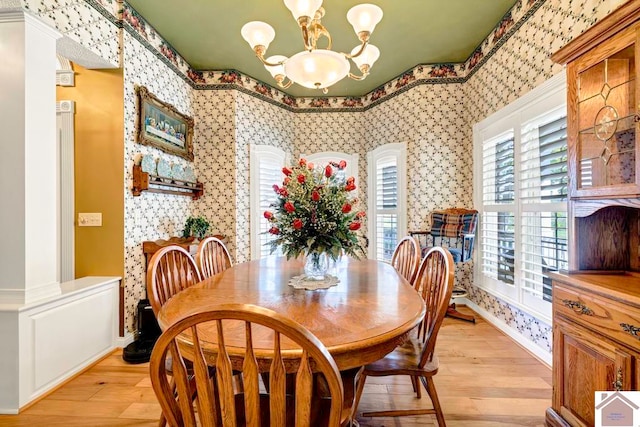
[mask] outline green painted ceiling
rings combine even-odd
[[[372,34],[371,42],[380,49],[381,55],[366,80],[358,82],[346,78],[329,89],[329,96],[356,96],[363,95],[418,64],[461,62],[466,60],[517,0],[369,0],[383,9],[384,16]],[[240,29],[247,21],[260,20],[268,23],[276,29],[276,36],[265,56],[279,54],[290,56],[302,50],[303,46],[298,26],[282,0],[153,0],[127,0],[187,61],[195,70],[217,70],[234,69],[275,86],[275,82],[240,35]],[[346,18],[349,8],[368,0],[325,0],[323,4],[326,14],[322,21],[332,35],[334,50],[348,52],[359,42]],[[300,87],[295,84],[285,92],[295,96],[319,96],[319,91]],[[351,72],[358,72],[353,64]]]

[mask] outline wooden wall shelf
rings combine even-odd
[[[134,196],[139,196],[145,191],[155,193],[170,194],[174,195],[189,196],[194,200],[199,199],[203,194],[203,184],[199,182],[192,182],[153,175],[143,172],[140,165],[133,165],[133,183],[132,192]]]

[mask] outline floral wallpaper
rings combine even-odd
[[[190,163],[186,160],[163,152],[153,147],[135,143],[135,120],[136,116],[135,85],[142,85],[148,87],[149,91],[164,101],[172,104],[180,111],[188,115],[194,116],[194,93],[190,86],[162,63],[147,49],[130,36],[126,30],[123,35],[124,66],[125,162],[124,214],[125,218],[125,276],[124,280],[125,294],[125,326],[130,331],[134,330],[134,315],[137,302],[146,295],[145,271],[145,262],[141,243],[146,240],[154,240],[180,234],[186,219],[194,209],[192,200],[188,197],[145,192],[136,198],[132,194],[132,167],[142,154],[149,154],[157,158],[163,158],[172,163],[177,163],[185,167]],[[195,131],[194,146],[200,147],[200,133],[203,129],[201,124]],[[200,173],[196,162],[196,177]]]
[[[466,141],[472,141],[472,126],[526,93],[562,70],[561,66],[550,61],[550,55],[612,11],[611,2],[604,0],[547,0],[541,4],[529,18],[502,44],[498,50],[473,73],[463,87],[464,106],[463,115],[467,123],[460,129]],[[469,288],[471,300],[544,350],[550,352],[552,348],[552,330],[551,325],[527,314],[518,308],[503,301],[480,288],[473,286]]]
[[[264,102],[241,92],[237,92],[235,108],[236,134],[235,149],[236,199],[235,210],[236,226],[235,237],[237,262],[243,262],[251,259],[250,248],[250,215],[256,214],[250,211],[249,152],[250,144],[260,144],[278,147],[290,156],[293,156],[294,137],[294,115],[288,111],[270,103]]]
[[[471,124],[478,122],[526,93],[562,70],[562,66],[552,62],[549,56],[610,12],[610,2],[606,0],[547,0],[538,9],[501,47],[488,61],[471,76],[464,86],[467,102],[467,114]]]
[[[233,261],[237,259],[235,238],[236,232],[236,220],[235,211],[236,201],[235,134],[236,130],[235,117],[235,106],[236,92],[231,90],[222,90],[218,91],[192,91],[194,98],[193,106],[195,127],[194,164],[198,180],[204,184],[204,196],[194,203],[194,214],[206,217],[209,221],[213,232],[224,235]]]
[[[472,139],[462,131],[466,125],[464,110],[465,99],[461,84],[422,85],[414,88],[375,106],[365,112],[367,133],[364,151],[368,152],[384,144],[391,142],[401,142],[407,144],[407,174],[408,178],[407,199],[407,230],[417,230],[429,228],[428,219],[430,211],[450,207],[472,207],[473,182],[472,175]],[[471,287],[473,266],[472,262],[456,264],[456,284],[467,288]]]
[[[452,206],[472,207],[472,126],[563,69],[549,60],[549,55],[610,12],[612,2],[607,0],[519,0],[464,63],[419,65],[362,97],[335,97],[293,98],[269,85],[232,70],[196,71],[132,8],[119,0],[90,0],[86,2],[54,0],[24,0],[25,7],[34,11],[44,20],[87,49],[116,66],[122,52],[125,72],[125,243],[126,326],[131,331],[134,327],[133,317],[137,300],[144,295],[144,262],[141,250],[141,241],[178,234],[187,216],[200,213],[211,220],[216,231],[225,235],[235,262],[249,260],[249,143],[274,144],[295,157],[302,152],[341,151],[359,154],[360,196],[366,205],[366,153],[387,142],[407,143],[409,183],[408,190],[408,229],[425,227],[428,214],[433,209]],[[186,161],[133,142],[133,121],[135,117],[134,84],[145,84],[151,92],[195,118],[195,169],[199,180],[205,183],[205,196],[197,201],[178,196],[151,194],[134,197],[130,194],[131,167],[141,154],[151,154],[180,164]],[[473,285],[472,262],[457,265],[456,280],[469,290],[471,300],[546,351],[551,351],[551,327]],[[124,28],[122,46],[118,45],[119,26]]]
[[[110,12],[99,3],[79,0],[23,0],[23,7],[35,14],[44,22],[62,33],[64,37],[57,42],[58,46],[58,53],[72,60],[80,59],[87,68],[115,68],[120,66],[120,56],[119,29],[117,23],[117,6],[110,6]],[[104,4],[109,0],[103,0]],[[111,1],[117,4],[116,0]]]

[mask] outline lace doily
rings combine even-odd
[[[296,289],[316,290],[321,289],[327,289],[338,284],[340,280],[335,276],[329,275],[325,275],[325,278],[322,280],[309,280],[305,274],[300,275],[292,277],[288,284]]]

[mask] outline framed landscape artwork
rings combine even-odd
[[[192,118],[181,113],[173,106],[160,100],[143,86],[136,86],[137,110],[136,139],[137,143],[153,146],[168,153],[176,155],[192,161],[194,157],[192,141],[194,122]]]

